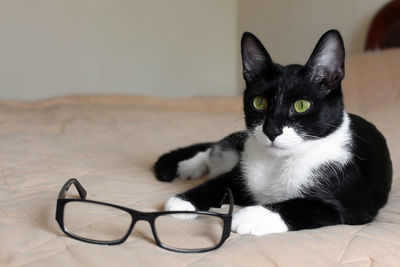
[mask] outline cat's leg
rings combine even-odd
[[[169,198],[165,206],[165,210],[186,210],[190,211],[199,210],[207,210],[211,207],[217,207],[222,203],[220,203],[228,188],[233,192],[234,202],[237,205],[251,205],[254,203],[251,197],[246,192],[244,187],[240,181],[240,171],[238,166],[232,170],[224,174],[213,179],[209,180],[202,184],[185,192]]]
[[[247,206],[234,214],[232,224],[232,231],[241,234],[263,235],[273,233],[279,233],[293,230],[310,229],[343,223],[343,217],[339,211],[331,205],[318,200],[312,199],[297,198],[282,202],[268,205]]]
[[[238,132],[232,134],[218,142],[214,143],[203,143],[190,146],[172,151],[161,156],[157,161],[154,167],[157,179],[161,181],[171,181],[176,177],[183,179],[196,179],[201,177],[208,172],[210,177],[213,178],[221,174],[229,171],[236,166],[239,160],[239,154],[243,147],[243,140],[248,135],[244,132]]]
[[[210,148],[215,144],[213,143],[201,143],[186,147],[177,149],[165,154],[158,158],[154,166],[155,173],[158,180],[163,181],[170,182],[176,177],[180,175],[179,164],[187,160],[192,159],[193,163],[197,165],[196,173],[193,173],[193,176],[203,175],[207,169],[206,168],[205,162],[208,157],[209,152]]]

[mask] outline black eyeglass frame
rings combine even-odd
[[[142,220],[146,221],[150,224],[154,239],[159,247],[175,252],[190,253],[196,253],[214,250],[222,246],[222,245],[230,235],[232,219],[232,215],[234,203],[232,191],[227,187],[227,192],[223,197],[219,207],[226,203],[227,197],[228,195],[229,206],[229,210],[227,214],[208,211],[174,211],[152,212],[143,212],[113,204],[86,199],[87,193],[86,191],[76,178],[71,178],[64,184],[59,193],[57,201],[56,212],[55,218],[63,232],[68,236],[77,240],[90,243],[102,245],[116,245],[125,242],[131,233],[136,223]],[[112,241],[104,241],[89,239],[75,235],[67,230],[64,224],[64,211],[65,205],[70,202],[83,202],[103,205],[108,206],[122,210],[130,214],[132,221],[126,234],[120,239]],[[202,249],[182,249],[171,247],[162,243],[158,237],[155,225],[155,220],[160,216],[172,214],[187,214],[208,215],[220,218],[224,224],[221,239],[215,246]],[[81,199],[71,198],[65,198],[66,193],[72,184],[75,186]]]

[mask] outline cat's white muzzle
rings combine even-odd
[[[267,137],[263,131],[263,125],[258,125],[260,126],[256,126],[252,132],[255,138],[261,146],[262,145],[266,149],[268,153],[277,156],[281,156],[290,155],[296,152],[296,151],[301,145],[305,140],[299,135],[297,133],[293,128],[289,127],[283,127],[281,135],[277,136],[273,142]]]

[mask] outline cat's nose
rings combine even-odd
[[[276,137],[282,134],[282,129],[278,127],[266,127],[265,129],[264,127],[264,132],[266,135],[270,140],[272,142],[274,141]]]

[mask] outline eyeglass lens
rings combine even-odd
[[[109,206],[87,202],[75,201],[67,203],[64,209],[64,226],[70,234],[80,237],[97,241],[117,241],[126,235],[132,222],[132,218],[130,214],[120,209]]]
[[[181,215],[165,215],[157,217],[155,221],[155,226],[158,238],[165,245],[172,248],[181,249],[205,249],[215,247],[222,240],[224,222],[221,218],[216,216],[199,214],[196,216],[191,216],[188,218],[187,214]]]

